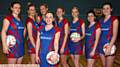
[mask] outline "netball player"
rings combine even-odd
[[[79,11],[77,7],[73,7],[72,10],[72,21],[70,23],[70,35],[74,32],[75,32],[79,33],[81,37],[79,38],[77,38],[73,40],[74,39],[70,38],[69,45],[70,52],[72,60],[74,61],[75,67],[79,67],[79,56],[82,55],[83,52],[82,49],[83,51],[82,46],[82,39],[84,39],[85,35],[85,25],[83,20],[79,18]]]
[[[85,35],[85,54],[87,61],[87,67],[94,67],[94,63],[96,58],[97,58],[97,53],[98,55],[97,50],[97,48],[100,36],[101,31],[100,24],[96,22],[95,18],[96,20],[96,16],[94,12],[95,11],[89,11],[87,14],[87,19],[89,23],[88,27],[87,25],[85,32],[86,30]]]
[[[45,20],[46,24],[45,26],[41,26],[39,30],[38,31],[37,37],[36,48],[36,62],[41,64],[39,65],[42,67],[49,67],[54,66],[56,65],[51,65],[47,63],[46,57],[47,53],[51,51],[51,50],[56,52],[57,54],[58,52],[58,47],[59,49],[58,45],[59,45],[60,31],[57,27],[53,25],[54,18],[52,13],[48,12],[45,16]]]
[[[114,57],[115,59],[115,54],[111,55],[111,49],[113,45],[114,45],[117,38],[118,28],[118,22],[119,24],[117,17],[116,16],[112,16],[111,12],[112,14],[112,5],[109,3],[104,3],[102,7],[104,9],[102,9],[104,17],[103,15],[103,17],[100,21],[101,28],[102,32],[101,30],[101,36],[99,48],[99,51],[103,66],[104,67],[113,67]],[[104,53],[103,48],[106,43],[110,44],[109,45],[108,49],[107,49]]]
[[[15,2],[11,3],[10,9],[11,11],[11,15],[6,16],[3,21],[3,25],[1,34],[2,38],[3,50],[4,53],[6,54],[7,58],[9,64],[13,64],[18,63],[19,65],[22,61],[24,54],[24,34],[25,36],[24,32],[25,34],[25,29],[22,21],[19,15],[21,10],[21,6],[19,2]],[[9,47],[7,44],[6,39],[8,35],[9,35],[13,36],[16,40],[16,43],[12,46]],[[10,43],[9,45],[11,45]]]
[[[60,39],[59,46],[59,52],[61,56],[61,63],[63,67],[67,67],[66,58],[67,53],[68,55],[68,44],[67,46],[68,42],[67,44],[68,38],[69,29],[68,31],[69,25],[67,19],[63,17],[65,12],[64,8],[60,7],[58,8],[57,9],[56,14],[57,16],[56,21],[56,25],[61,31]]]
[[[28,7],[27,11],[28,15],[28,19],[27,17],[26,21],[28,33],[28,42],[27,40],[28,51],[30,55],[31,59],[31,61],[34,65],[35,61],[35,48],[37,37],[37,31],[39,27],[38,23],[36,22],[36,18],[35,17],[36,13],[35,6],[33,4],[29,4]]]
[[[37,16],[39,17],[37,18],[39,23],[39,26],[45,26],[45,24],[46,24],[44,19],[47,12],[48,12],[48,8],[47,4],[44,4],[44,3],[40,5],[40,10],[41,16]]]

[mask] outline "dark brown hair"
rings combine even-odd
[[[28,11],[31,6],[32,6],[36,7],[35,6],[34,4],[28,4],[27,9]]]
[[[65,12],[65,9],[62,7],[58,7],[57,9],[62,9],[63,12]],[[56,10],[56,11],[57,11],[58,10]]]
[[[103,2],[102,7],[106,5],[109,5],[111,9],[112,8],[113,8],[111,3],[104,3]]]
[[[46,6],[44,7],[48,8],[48,5],[44,3],[43,3],[39,6],[41,7],[42,6]]]
[[[12,6],[12,9],[14,5],[17,4],[21,5],[21,3],[19,2],[15,2],[17,1],[13,2],[10,4],[10,9],[9,7],[10,13],[12,13],[11,8]]]

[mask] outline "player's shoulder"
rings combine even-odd
[[[119,18],[116,16],[111,16],[112,21],[116,20],[117,19]]]
[[[100,28],[101,27],[99,22],[96,22],[96,28]]]
[[[40,31],[46,26],[41,26],[36,30]]]
[[[11,21],[13,17],[12,15],[11,15],[7,15],[3,18],[8,20]]]
[[[78,22],[79,21],[81,25],[84,24],[84,20],[80,18],[79,18]]]
[[[26,23],[26,24],[31,23],[34,21],[30,18],[28,17],[27,16]]]
[[[54,26],[54,28],[56,32],[60,32],[61,30],[56,26]]]

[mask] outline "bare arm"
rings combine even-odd
[[[117,19],[113,21],[113,34],[112,38],[110,42],[110,49],[112,46],[115,42],[117,38],[118,31],[119,21]]]
[[[54,45],[54,49],[57,54],[58,52],[58,48],[60,35],[60,32],[57,32],[55,35]]]
[[[81,39],[84,39],[85,35],[85,23],[83,23],[82,26],[82,34]]]
[[[6,44],[6,35],[8,28],[10,24],[9,20],[8,19],[4,19],[3,21],[3,25],[1,33],[1,37],[3,46],[3,50],[7,50],[8,48],[8,46]]]
[[[40,37],[40,32],[37,32],[37,36],[36,47],[36,58],[38,56],[40,47],[40,39],[39,35]]]
[[[95,41],[94,44],[93,51],[95,52],[96,49],[98,44],[101,32],[101,29],[99,27],[96,31]]]
[[[36,47],[35,46],[36,50],[35,48],[36,52],[36,57],[35,55],[36,59],[36,63],[40,63],[39,51],[40,47],[40,39],[39,35],[40,37],[40,32],[37,32],[37,36]]]
[[[65,33],[63,34],[65,34],[62,46],[62,48],[66,48],[65,47],[67,41],[69,30],[68,24],[69,23],[65,24],[65,29],[64,27]]]
[[[29,23],[27,25],[28,32],[28,36],[33,46],[35,47],[35,43],[32,32],[32,25],[33,24]]]

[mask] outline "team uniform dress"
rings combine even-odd
[[[106,43],[110,43],[111,39],[112,39],[112,35],[113,31],[112,32],[113,28],[113,21],[118,18],[114,16],[112,16],[105,22],[104,23],[104,18],[101,19],[100,22],[102,32],[101,33],[100,43],[98,49],[99,47],[99,53],[101,54],[105,54],[103,50],[103,48]]]
[[[81,36],[82,34],[82,27],[81,27],[83,23],[84,23],[82,19],[79,19],[76,23],[70,22],[70,29],[69,42],[68,46],[69,48],[70,54],[76,54],[80,55],[84,52],[82,51],[83,49],[82,41],[76,42],[78,43],[73,42],[70,38],[70,35],[74,32],[76,32],[80,34]]]
[[[98,54],[97,52],[97,48],[96,47],[95,54],[95,55],[91,57],[90,54],[93,49],[95,45],[94,46],[96,35],[96,31],[99,27],[100,29],[100,24],[98,23],[96,23],[90,27],[86,27],[85,38],[85,55],[87,59],[96,59]]]
[[[51,65],[47,62],[46,57],[47,53],[55,49],[53,49],[54,47],[54,41],[55,35],[58,31],[59,32],[61,31],[56,27],[54,27],[47,31],[45,30],[45,26],[41,26],[38,31],[40,32],[40,49],[39,56],[41,61],[40,66],[43,67],[53,67],[58,65]]]
[[[10,24],[7,31],[7,35],[11,35],[15,37],[16,41],[16,44],[12,47],[8,48],[10,49],[9,54],[7,54],[7,57],[10,58],[18,58],[24,56],[24,26],[22,21],[21,20],[19,21],[13,16],[11,15],[7,15],[9,16],[4,17],[9,20]]]
[[[45,26],[46,24],[44,19],[40,16],[39,15],[40,23],[39,21],[39,26]]]
[[[59,45],[59,52],[60,54],[60,50],[63,44],[64,36],[65,36],[65,32],[64,27],[65,29],[65,24],[69,23],[68,22],[67,19],[64,18],[61,22],[57,22],[59,21],[56,19],[56,23],[55,21],[57,27],[61,30],[60,38]],[[68,43],[68,39],[65,45],[64,52],[63,54],[68,54],[69,53],[68,44],[67,46]]]
[[[35,42],[34,42],[36,45],[37,35],[37,31],[39,28],[39,26],[37,22],[32,19],[28,17],[26,21],[27,24],[30,23],[32,24],[32,33],[29,34],[32,34],[33,38]],[[28,49],[28,53],[33,54],[35,54],[35,49],[32,44],[29,38],[28,38],[27,42],[28,46],[27,44]]]

